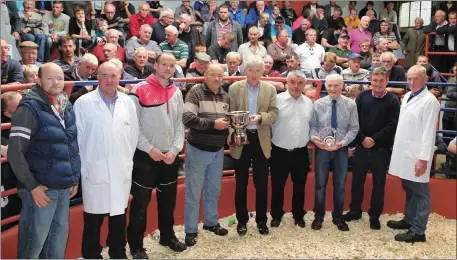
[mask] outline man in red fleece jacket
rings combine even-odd
[[[184,141],[184,126],[182,121],[183,107],[183,99],[181,91],[170,81],[176,70],[176,60],[172,53],[163,53],[158,57],[154,66],[156,74],[152,74],[144,81],[137,84],[130,94],[135,104],[140,127],[138,145],[133,159],[134,163],[132,175],[132,184],[131,193],[133,197],[130,210],[130,221],[127,231],[127,239],[134,259],[147,259],[148,257],[143,246],[144,233],[146,229],[147,210],[151,197],[152,189],[157,188],[158,224],[160,232],[160,244],[178,252],[186,250],[186,245],[177,239],[173,230],[176,199],[178,170],[179,161],[176,157],[183,147]]]
[[[140,4],[138,13],[131,16],[129,21],[130,27],[130,35],[131,37],[135,36],[139,36],[138,35],[141,25],[146,24],[152,25],[155,21],[155,19],[150,13],[150,9],[149,5],[145,2],[145,3]]]

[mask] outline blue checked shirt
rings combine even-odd
[[[349,145],[357,136],[359,129],[359,123],[356,103],[352,100],[344,96],[339,96],[337,99],[337,128],[336,135],[337,141],[341,141],[344,147],[345,146]],[[310,123],[310,134],[311,138],[315,137],[319,137],[319,132],[326,127],[331,128],[332,103],[332,99],[330,96],[326,96],[314,102],[312,112]]]

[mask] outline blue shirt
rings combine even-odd
[[[260,85],[259,82],[255,88],[252,88],[248,83],[248,106],[249,114],[252,115],[257,115],[257,108],[258,98]],[[250,125],[246,127],[249,129],[257,129],[257,125]]]
[[[232,8],[230,6],[230,11],[229,11],[231,19],[239,24],[241,28],[244,28],[245,22],[245,18],[246,20],[245,14],[243,9],[237,8],[238,9],[234,13]]]
[[[104,95],[99,86],[98,88],[100,96],[104,102],[111,113],[113,116],[114,112],[115,104],[118,97],[118,94],[116,89],[115,94],[113,98],[109,98]]]
[[[77,56],[75,56],[75,60],[74,60],[73,64],[71,64],[67,63],[64,59],[60,58],[56,60],[53,61],[53,63],[54,63],[61,67],[64,73],[70,70],[70,67],[79,63],[79,57]]]
[[[359,129],[358,113],[356,103],[352,100],[344,96],[340,96],[336,99],[337,101],[336,105],[337,111],[337,127],[336,138],[342,142],[343,146],[349,145],[357,136]],[[331,128],[332,103],[332,99],[329,95],[318,100],[313,103],[313,110],[310,122],[310,134],[311,138],[315,137],[319,137],[319,132],[325,128]]]
[[[284,29],[286,29],[288,33],[289,38],[292,38],[293,34],[292,36],[292,30],[290,26],[288,25],[284,25]],[[277,37],[277,31],[276,26],[273,26],[272,24],[271,29],[271,36]]]

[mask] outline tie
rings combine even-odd
[[[335,129],[337,129],[337,108],[336,106],[337,102],[336,100],[332,100],[332,108],[331,123],[331,127]]]
[[[408,104],[409,102],[414,96],[415,96],[412,92],[407,101]]]

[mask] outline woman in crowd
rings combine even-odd
[[[75,44],[78,48],[77,49],[79,54],[79,48],[85,48],[89,47],[92,43],[91,33],[92,29],[92,20],[86,18],[85,10],[81,7],[75,7],[74,12],[76,17],[71,18],[69,24],[69,34],[75,42]]]

